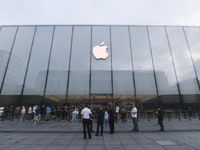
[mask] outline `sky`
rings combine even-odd
[[[0,25],[160,25],[195,26],[200,26],[200,0],[0,0]]]

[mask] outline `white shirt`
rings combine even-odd
[[[119,106],[116,106],[116,113],[119,113]]]
[[[85,119],[90,119],[91,110],[89,108],[85,107],[81,112],[81,114],[84,120]]]
[[[28,113],[32,113],[33,111],[32,112],[32,107],[29,107]]]
[[[26,110],[24,106],[21,111],[21,113],[26,113]]]
[[[0,113],[3,114],[4,112],[4,107],[0,107]]]
[[[133,107],[131,112],[131,116],[134,118],[137,118],[137,108],[135,107]]]

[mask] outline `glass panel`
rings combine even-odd
[[[190,53],[186,41],[183,30],[181,27],[167,27],[167,31],[169,36],[169,39],[172,51],[173,59],[174,57],[175,66],[178,78],[180,89],[181,94],[199,94],[199,89],[197,85],[196,77],[195,75],[193,66]],[[187,98],[183,96],[183,100],[186,102],[192,102],[192,100],[188,99]]]
[[[2,95],[21,95],[22,88],[25,76],[26,69],[30,51],[30,49],[32,42],[35,28],[33,27],[19,27],[14,45],[8,68],[2,91]]]
[[[176,78],[173,66],[173,63],[166,35],[165,28],[163,27],[150,27],[149,29],[150,39],[153,56],[154,63],[157,82],[157,83],[159,94],[178,94],[178,91]],[[162,61],[165,60],[164,62]]]
[[[113,27],[111,28],[112,46],[112,56],[113,76],[113,85],[114,99],[117,100],[124,100],[128,101],[129,99],[130,101],[133,99],[131,99],[134,95],[133,77],[132,70],[131,52],[130,47],[129,38],[129,34],[128,27]]]
[[[170,51],[166,34],[165,29],[164,27],[149,27],[149,32],[151,45],[154,63],[155,69],[156,78],[157,82],[158,92],[162,101],[162,102],[170,104],[177,103],[181,102],[179,101],[181,100],[177,99],[177,95],[179,95],[178,90],[176,76],[174,70],[173,63]],[[171,106],[172,105],[168,106],[171,107]]]
[[[2,27],[0,33],[0,86],[1,86],[5,71],[8,60],[10,53],[13,42],[17,27]]]
[[[200,31],[199,27],[184,27],[187,39],[190,49],[191,54],[194,64],[195,67],[198,80],[200,81],[200,51],[199,52],[200,46]],[[195,111],[193,110],[195,109],[199,109],[200,105],[199,106],[200,102],[199,93],[197,96],[197,94],[195,95],[189,95],[188,98],[189,100],[194,102],[198,101],[198,104],[194,103],[195,104],[187,104],[188,106],[188,108],[193,109],[192,111]]]
[[[134,69],[135,76],[136,92],[137,99],[147,107],[147,103],[152,103],[153,101],[153,106],[150,107],[152,108],[157,103],[156,100],[157,95],[156,90],[155,82],[154,78],[152,60],[150,50],[149,42],[148,38],[147,31],[146,27],[130,27],[131,40],[132,48],[132,53]],[[143,106],[140,107],[143,108]]]
[[[194,72],[193,65],[191,59],[191,55],[190,55],[186,41],[182,28],[178,27],[168,27],[167,30],[169,37],[170,42],[174,59],[175,65],[177,72],[177,73],[182,95],[183,94],[195,94],[199,93],[199,89],[197,87],[196,77]]]
[[[108,57],[105,59],[96,59],[93,52],[92,58],[91,69],[91,94],[97,95],[101,95],[101,94],[106,96],[106,94],[108,94],[112,93],[111,82],[111,65],[110,40],[110,34],[109,27],[102,27],[94,26],[92,32],[92,48],[94,48],[96,46],[101,46],[99,45],[103,42],[105,42],[105,46],[109,47],[106,49],[108,50],[104,49],[105,50],[101,49],[101,50],[108,53]]]
[[[200,53],[199,48],[200,50],[200,31],[199,27],[185,27],[185,31],[187,38],[191,53],[193,61],[194,61],[195,68],[197,73],[198,79],[200,79]]]
[[[90,46],[91,34],[91,27],[87,26],[76,26],[74,27],[73,38],[72,52],[71,59],[70,76],[69,80],[68,101],[76,102],[76,100],[80,101],[81,100],[88,100],[89,92],[89,83],[90,63],[90,54],[91,50]]]
[[[69,60],[71,41],[72,27],[70,26],[60,26],[55,28],[54,38],[53,43],[51,57],[49,69],[48,80],[47,79],[46,95],[66,95],[67,85],[68,74],[69,66]]]
[[[49,55],[52,37],[53,29],[53,27],[47,26],[40,26],[42,27],[37,27],[36,33],[34,41],[31,55],[30,62],[28,69],[26,81],[25,82],[24,95],[43,95],[45,82],[46,78],[47,68],[48,61],[49,59]]]

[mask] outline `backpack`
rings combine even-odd
[[[125,108],[121,108],[121,113],[125,113]]]

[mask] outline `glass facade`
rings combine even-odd
[[[150,26],[130,26],[104,25],[100,26],[96,25],[76,25],[72,26],[68,25],[52,25],[48,26],[0,26],[0,104],[7,105],[19,105],[48,104],[56,105],[71,104],[89,103],[93,105],[105,105],[109,103],[116,103],[122,105],[128,105],[134,101],[137,105],[138,109],[142,111],[150,110],[158,106],[160,106],[169,112],[183,111],[191,109],[197,114],[199,114],[200,104],[200,84],[199,80],[200,76],[200,27]],[[93,52],[93,47],[99,46],[103,41],[107,47],[108,58],[102,59],[95,59]]]

